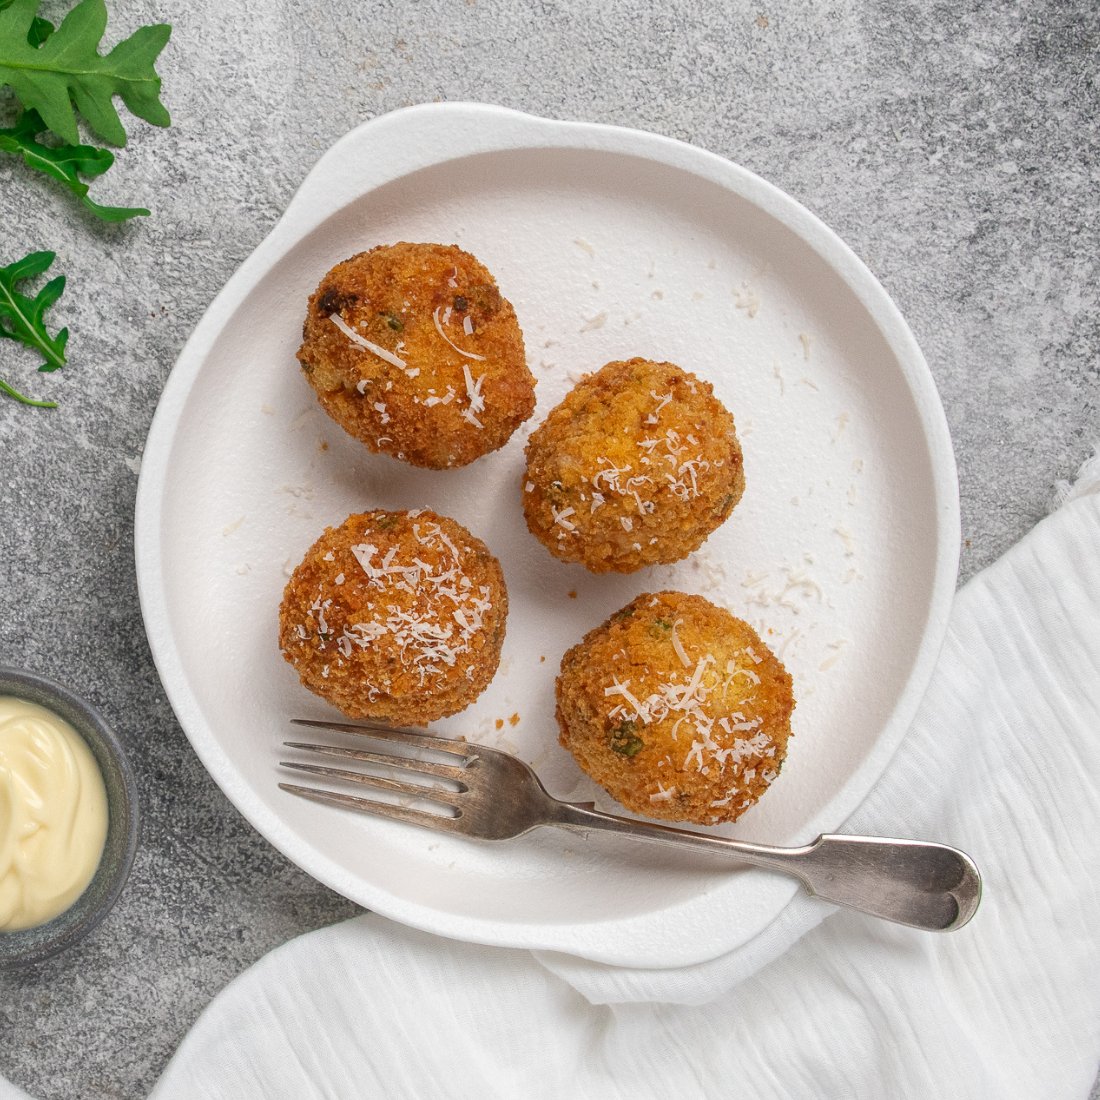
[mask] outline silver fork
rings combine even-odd
[[[282,782],[281,789],[323,803],[478,839],[503,840],[520,836],[537,827],[548,825],[585,833],[596,830],[723,855],[737,861],[797,876],[812,896],[897,923],[932,931],[950,931],[964,926],[976,912],[981,894],[981,877],[972,859],[960,850],[937,843],[866,836],[825,834],[807,846],[790,848],[761,845],[618,817],[596,810],[593,805],[561,802],[548,794],[529,765],[500,750],[412,730],[376,725],[293,719],[295,725],[347,733],[454,757],[453,764],[363,749],[285,741],[287,747],[345,761],[402,771],[422,781],[409,781],[321,764],[281,761],[281,767],[428,801],[434,809],[422,809]]]

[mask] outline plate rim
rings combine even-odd
[[[704,947],[653,956],[652,922],[670,911],[656,908],[634,918],[541,925],[463,916],[406,899],[361,879],[355,896],[348,892],[348,872],[330,861],[318,869],[315,849],[256,797],[203,718],[172,635],[161,556],[162,492],[179,416],[212,345],[243,300],[288,250],[351,202],[410,173],[485,152],[571,148],[628,154],[675,167],[716,183],[771,215],[809,245],[853,292],[894,353],[916,409],[930,465],[937,532],[934,575],[923,634],[903,686],[872,749],[817,816],[834,815],[832,832],[866,799],[900,745],[927,688],[946,634],[957,578],[961,532],[956,464],[946,417],[930,369],[898,307],[872,273],[839,236],[801,203],[754,173],[708,150],[646,131],[599,123],[550,119],[489,104],[462,102],[414,105],[370,119],[338,139],[309,171],[271,231],[236,269],[202,315],[181,350],[165,384],[146,438],[135,503],[134,546],[139,602],[152,657],[167,698],[191,746],[214,781],[244,818],[288,859],[322,884],[382,915],[425,931],[482,944],[559,952],[599,962],[656,969],[710,961],[751,940],[762,928],[732,943],[718,936]],[[771,892],[782,900],[768,921],[778,918],[800,887],[793,878]],[[357,153],[368,143],[376,144],[372,175],[365,176]],[[435,141],[417,140],[417,130],[434,135]],[[386,143],[387,130],[401,141]]]

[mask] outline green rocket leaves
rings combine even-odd
[[[33,299],[21,293],[16,285],[43,274],[53,263],[56,254],[50,252],[35,252],[0,270],[0,337],[20,342],[40,353],[45,358],[38,371],[51,372],[65,365],[65,350],[69,331],[63,328],[54,338],[46,331],[44,312],[59,299],[65,287],[65,276],[59,276],[46,283]],[[40,401],[27,397],[0,379],[0,391],[25,404],[40,407],[55,407],[53,402]]]
[[[78,113],[95,133],[114,146],[126,145],[126,133],[113,103],[118,95],[133,114],[157,126],[169,126],[170,118],[159,98],[161,83],[153,64],[168,41],[171,27],[161,24],[141,28],[103,56],[98,48],[107,27],[107,11],[103,0],[81,0],[54,31],[42,38],[45,21],[37,18],[38,0],[11,0],[0,12],[0,83],[10,86],[27,109],[37,110],[47,127],[70,145],[79,142],[76,119]]]
[[[80,175],[90,178],[99,177],[114,164],[114,155],[108,150],[86,145],[72,145],[50,146],[37,141],[37,136],[47,128],[35,110],[24,111],[12,128],[0,128],[0,151],[20,154],[28,166],[60,182],[76,195],[87,209],[97,217],[106,222],[121,222],[136,216],[148,216],[149,210],[142,208],[128,208],[105,206],[94,202],[89,196],[89,186],[80,179]]]
[[[39,0],[0,0],[0,88],[9,87],[24,107],[12,126],[0,127],[0,151],[20,157],[28,167],[64,185],[95,218],[114,223],[149,214],[147,209],[105,206],[91,199],[87,181],[105,174],[115,162],[110,150],[80,143],[78,120],[108,143],[122,147],[128,138],[114,102],[118,97],[133,115],[160,127],[170,125],[169,114],[160,99],[161,82],[154,65],[172,33],[169,25],[144,26],[104,54],[100,50],[108,19],[104,0],[80,0],[57,26],[38,15]],[[46,272],[56,258],[53,252],[33,252],[0,271],[0,341],[17,341],[37,351],[45,359],[39,370],[48,373],[64,366],[68,329],[50,337],[43,316],[63,293],[65,277],[52,278],[30,299],[17,286]],[[53,402],[31,399],[0,379],[0,393],[30,406],[55,407]]]

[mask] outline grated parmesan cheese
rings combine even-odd
[[[446,336],[442,326],[450,317],[451,307],[446,308],[448,309],[442,324],[440,318],[440,308],[438,305],[433,313],[433,321],[437,331],[441,337],[454,351],[463,356],[473,360],[484,361],[486,357],[482,355],[466,351],[460,348],[456,345]]]
[[[395,354],[365,338],[350,327],[338,313],[332,313],[329,318],[351,341],[369,351],[384,361],[405,370],[406,365],[405,361]]]
[[[689,658],[677,634],[677,627],[681,624],[683,620],[679,618],[674,621],[671,633],[671,641],[674,651],[684,667],[690,667],[691,663]]]
[[[490,587],[475,586],[463,570],[460,550],[436,522],[413,524],[413,533],[419,544],[432,552],[405,560],[394,546],[380,556],[378,547],[368,542],[351,545],[351,552],[377,597],[364,606],[369,618],[345,626],[336,636],[329,618],[333,599],[324,599],[321,591],[308,609],[306,621],[294,627],[299,640],[313,641],[319,651],[334,645],[341,655],[336,662],[342,667],[356,652],[384,642],[396,649],[401,666],[417,675],[421,684],[453,667],[461,655],[470,651],[492,605]],[[334,579],[337,586],[347,581],[342,572]],[[432,597],[427,601],[421,598],[426,591]]]

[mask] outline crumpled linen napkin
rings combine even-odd
[[[762,938],[731,957],[681,971],[625,971],[566,958],[447,941],[368,915],[304,936],[270,953],[216,997],[185,1039],[154,1092],[156,1100],[262,1097],[570,1097],[610,1100],[653,1097],[858,1098],[954,1096],[998,1100],[1085,1097],[1100,1061],[1100,460],[1092,461],[1060,509],[958,594],[943,658],[912,729],[874,792],[845,826],[845,830],[936,837],[974,854],[986,878],[983,906],[968,928],[948,935],[921,933],[837,910],[800,896]]]

